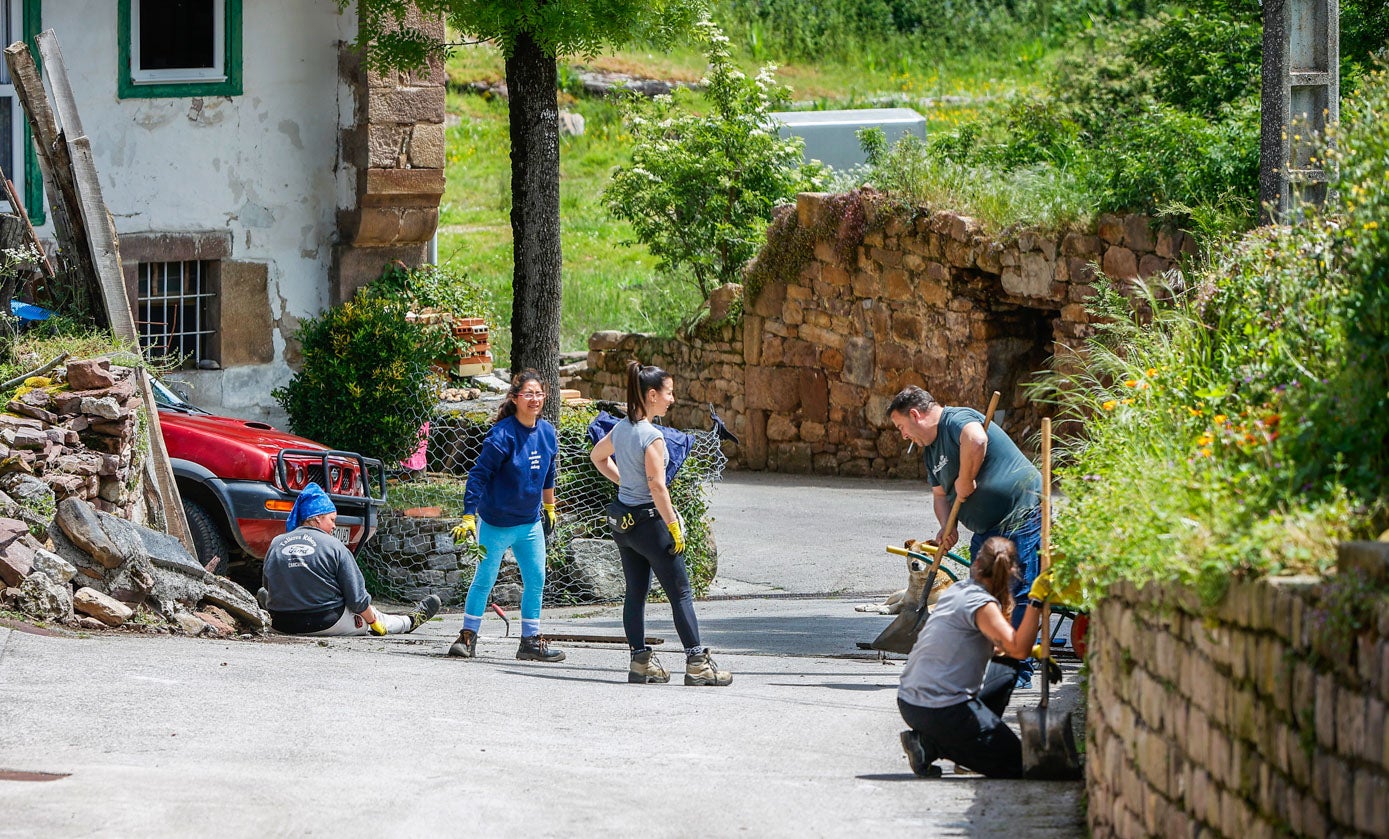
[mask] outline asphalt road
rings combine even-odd
[[[725,689],[681,685],[678,650],[659,654],[676,674],[670,685],[633,686],[625,682],[626,653],[620,646],[564,644],[568,660],[552,665],[514,661],[515,644],[495,618],[485,622],[476,662],[443,655],[459,626],[457,614],[438,618],[410,637],[225,641],[122,633],[50,637],[0,627],[0,837],[450,835],[613,836],[986,836],[1017,832],[1038,836],[1082,836],[1081,784],[990,781],[963,774],[922,782],[911,774],[899,749],[895,689],[901,665],[857,650],[891,619],[852,611],[863,598],[787,597],[784,592],[882,592],[902,584],[880,545],[903,531],[897,515],[930,515],[921,486],[735,475],[716,492],[714,508],[727,587],[723,598],[697,604],[705,641],[736,679]],[[620,634],[618,607],[547,612],[543,627],[550,633]],[[647,633],[675,641],[667,606],[650,604]],[[53,781],[4,780],[4,770],[63,774]],[[1076,698],[1072,666],[1058,705]],[[1015,706],[1036,704],[1036,691],[1016,695]]]

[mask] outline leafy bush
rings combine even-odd
[[[499,325],[487,299],[485,290],[467,275],[449,266],[423,265],[410,269],[398,261],[386,269],[381,276],[370,285],[370,293],[399,304],[414,312],[428,308],[441,310],[461,318],[482,318],[495,330]],[[461,357],[473,354],[471,338],[455,336],[447,322],[426,325],[427,329],[438,333],[453,355]]]
[[[435,404],[438,380],[430,365],[448,352],[442,334],[406,320],[407,306],[396,300],[361,292],[355,298],[302,323],[297,334],[303,353],[303,367],[286,386],[271,393],[287,412],[292,431],[338,449],[355,451],[390,464],[406,459],[418,446],[420,428]]]
[[[820,166],[802,164],[803,142],[797,138],[779,139],[771,110],[786,98],[787,90],[774,83],[770,66],[750,79],[732,65],[727,38],[713,28],[706,31],[710,66],[703,94],[712,111],[706,115],[693,114],[672,96],[628,100],[633,146],[631,165],[618,168],[604,196],[612,215],[631,222],[637,240],[647,245],[663,271],[692,279],[704,297],[718,285],[739,280],[743,266],[761,248],[773,205],[791,199],[797,192],[821,187],[824,179]]]
[[[1368,77],[1362,94],[1343,105],[1335,188],[1340,197],[1298,226],[1261,229],[1213,250],[1211,265],[1189,290],[1164,301],[1153,293],[1136,309],[1115,289],[1105,289],[1090,307],[1102,324],[1080,354],[1059,359],[1058,368],[1036,385],[1035,397],[1055,404],[1059,418],[1083,432],[1066,446],[1059,476],[1069,501],[1060,508],[1053,534],[1066,556],[1063,575],[1098,582],[1176,578],[1198,581],[1212,598],[1235,576],[1326,571],[1338,540],[1380,532],[1389,496],[1389,211],[1389,123],[1378,117],[1389,105],[1389,78],[1382,70]]]

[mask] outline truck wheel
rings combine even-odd
[[[230,560],[230,550],[215,521],[209,512],[197,502],[184,499],[183,507],[197,555],[197,561],[207,568],[216,556],[218,562],[212,569],[214,573],[225,576],[228,572]]]

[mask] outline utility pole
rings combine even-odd
[[[1321,205],[1326,197],[1328,179],[1324,160],[1314,154],[1313,140],[1339,121],[1339,0],[1263,0],[1263,54],[1260,183],[1261,218],[1263,222],[1287,222],[1296,206],[1308,204]]]

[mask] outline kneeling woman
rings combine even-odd
[[[718,670],[707,649],[702,647],[693,607],[693,593],[685,565],[683,532],[666,484],[666,470],[669,460],[665,439],[651,421],[664,415],[674,401],[673,380],[664,370],[633,361],[628,364],[627,415],[594,447],[590,458],[602,474],[619,485],[618,500],[608,507],[608,515],[623,566],[626,585],[623,614],[624,629],[631,651],[629,678],[630,683],[666,683],[670,677],[645,643],[644,612],[654,571],[673,609],[675,627],[686,654],[685,685],[729,685],[733,676],[727,671]]]
[[[992,658],[996,647],[1014,660],[1028,657],[1038,633],[1041,602],[1050,596],[1050,573],[1040,575],[1030,591],[1028,607],[1016,632],[1006,616],[1014,610],[1011,588],[1016,576],[1017,554],[1013,542],[1001,536],[987,539],[972,564],[970,578],[947,588],[938,600],[915,643],[902,674],[898,697],[899,712],[911,729],[901,733],[901,743],[914,773],[922,777],[938,777],[942,770],[933,762],[941,757],[991,778],[1017,778],[1022,776],[1022,742],[1001,718],[1013,691],[1018,664],[1007,665]]]
[[[506,549],[512,549],[524,583],[521,605],[522,633],[516,659],[558,663],[566,657],[562,651],[552,649],[538,631],[545,574],[545,533],[554,528],[557,436],[553,425],[541,417],[547,389],[538,372],[528,369],[516,375],[506,398],[499,409],[473,468],[469,471],[464,498],[464,517],[453,533],[456,541],[477,537],[485,553],[478,564],[465,601],[464,622],[459,636],[449,649],[449,656],[475,658],[478,631]]]

